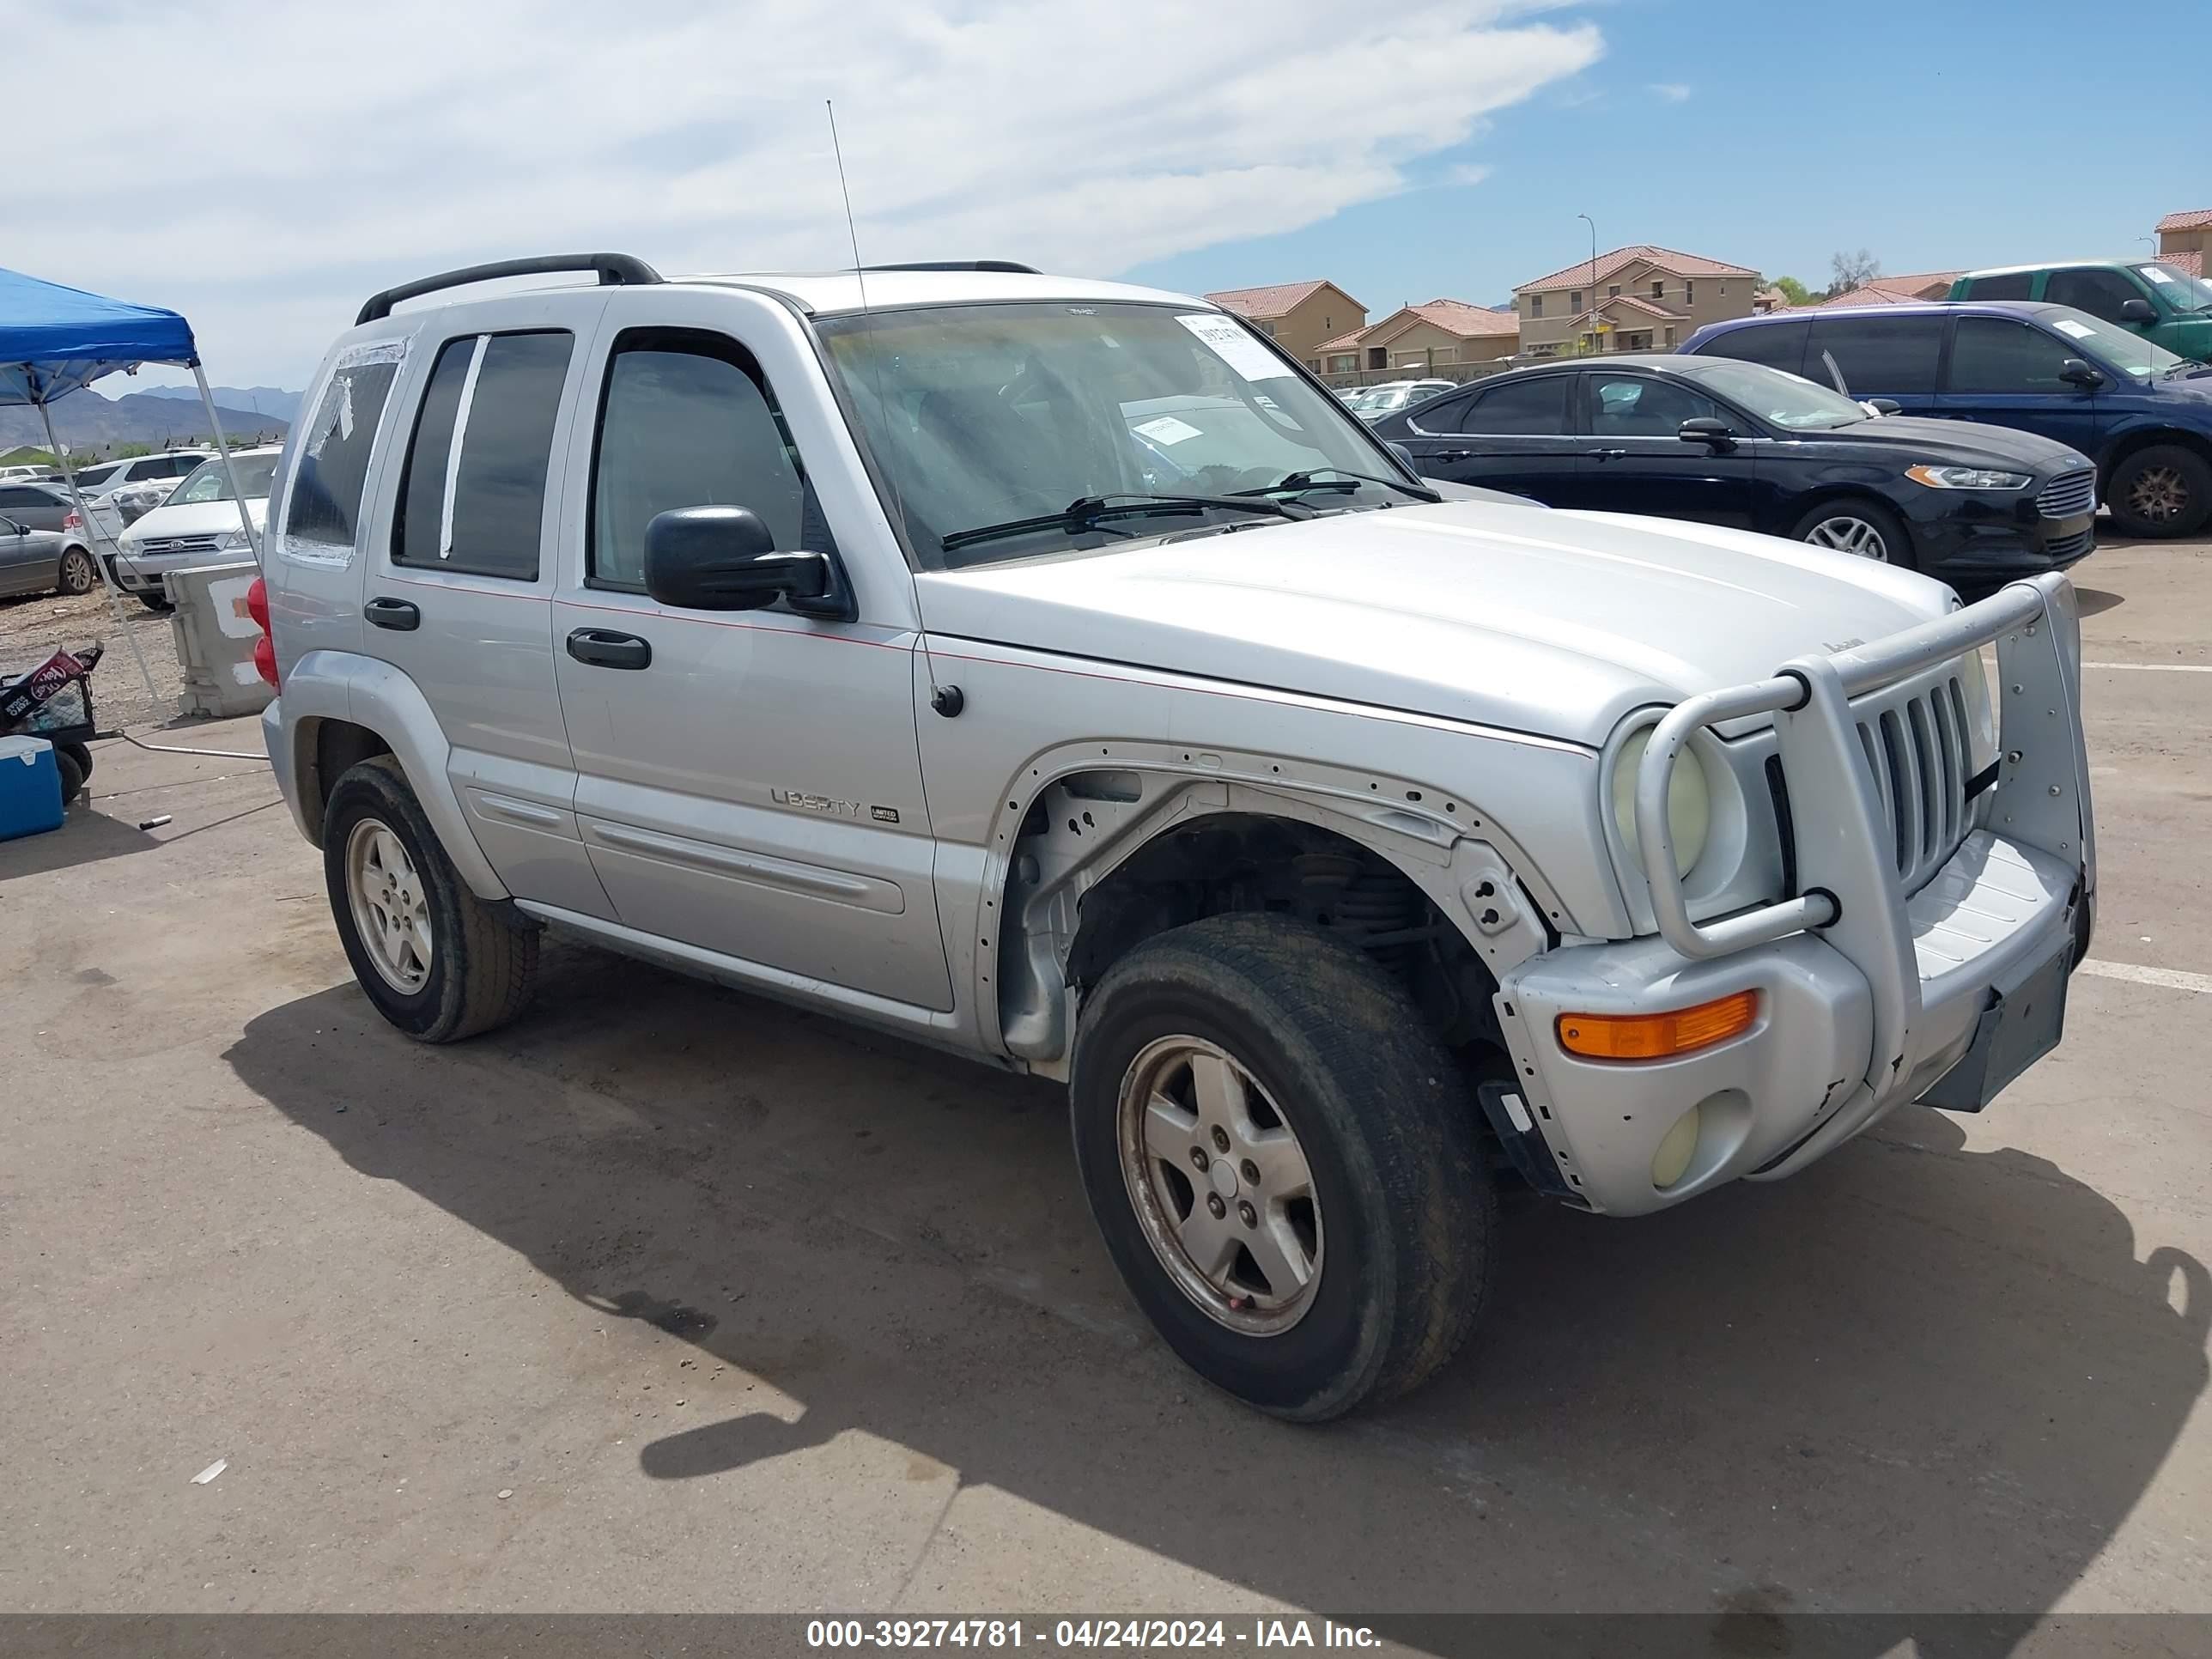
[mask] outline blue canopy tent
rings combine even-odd
[[[94,520],[79,491],[73,469],[55,434],[50,404],[106,374],[149,362],[180,365],[191,368],[248,544],[258,565],[262,547],[238,480],[188,323],[176,313],[99,296],[0,268],[0,405],[33,405],[40,410],[49,444],[89,536],[97,535]],[[136,638],[123,621],[107,562],[94,558],[116,619],[145,680],[149,696],[159,697]]]

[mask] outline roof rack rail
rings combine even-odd
[[[1005,260],[981,259],[960,261],[930,261],[900,263],[861,266],[857,268],[860,273],[890,272],[988,272],[1040,275],[1043,273],[1030,264]]]
[[[608,252],[544,256],[500,261],[453,270],[404,283],[373,295],[363,305],[356,319],[356,326],[387,317],[396,304],[446,289],[511,276],[585,270],[597,272],[599,285],[656,285],[664,280],[655,270],[634,256]]]

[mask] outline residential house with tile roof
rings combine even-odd
[[[1367,308],[1339,286],[1325,279],[1212,293],[1205,296],[1208,301],[1246,319],[1310,368],[1318,370],[1322,363],[1321,345],[1334,336],[1365,326]]]
[[[2212,208],[2173,212],[2161,218],[2155,227],[2159,238],[2159,259],[2200,278],[2212,273]]]
[[[1401,371],[1416,377],[1425,377],[1452,366],[1490,362],[1516,352],[1520,330],[1515,315],[1455,300],[1439,298],[1423,304],[1405,306],[1374,324],[1323,343],[1319,349],[1322,373],[1339,376],[1363,371]]]
[[[1530,356],[1553,356],[1565,349],[1609,351],[1666,349],[1678,344],[1704,324],[1750,315],[1763,283],[1756,270],[1654,245],[1635,245],[1610,251],[1517,286],[1514,291],[1522,351]]]
[[[1956,270],[1875,277],[1858,288],[1813,302],[1806,308],[1836,307],[1870,305],[1913,303],[1946,299],[1954,281],[1965,272]]]

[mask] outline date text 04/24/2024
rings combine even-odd
[[[996,1619],[815,1620],[806,1628],[807,1646],[813,1649],[921,1648],[1180,1649],[1184,1648],[1373,1648],[1381,1641],[1367,1626],[1297,1618],[1263,1618],[1247,1620],[1138,1619],[1062,1619],[1052,1621]]]

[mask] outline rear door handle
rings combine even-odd
[[[1626,458],[1629,453],[1626,448],[1598,448],[1585,452],[1588,458],[1603,460]]]
[[[414,631],[419,628],[421,617],[418,607],[412,603],[385,597],[369,599],[363,607],[363,617],[371,625],[398,631]]]
[[[1464,449],[1438,451],[1425,459],[1445,463],[1454,463],[1474,459],[1476,452]]]
[[[649,641],[631,635],[596,629],[579,629],[567,636],[567,653],[580,663],[608,668],[635,671],[647,668],[653,657]]]

